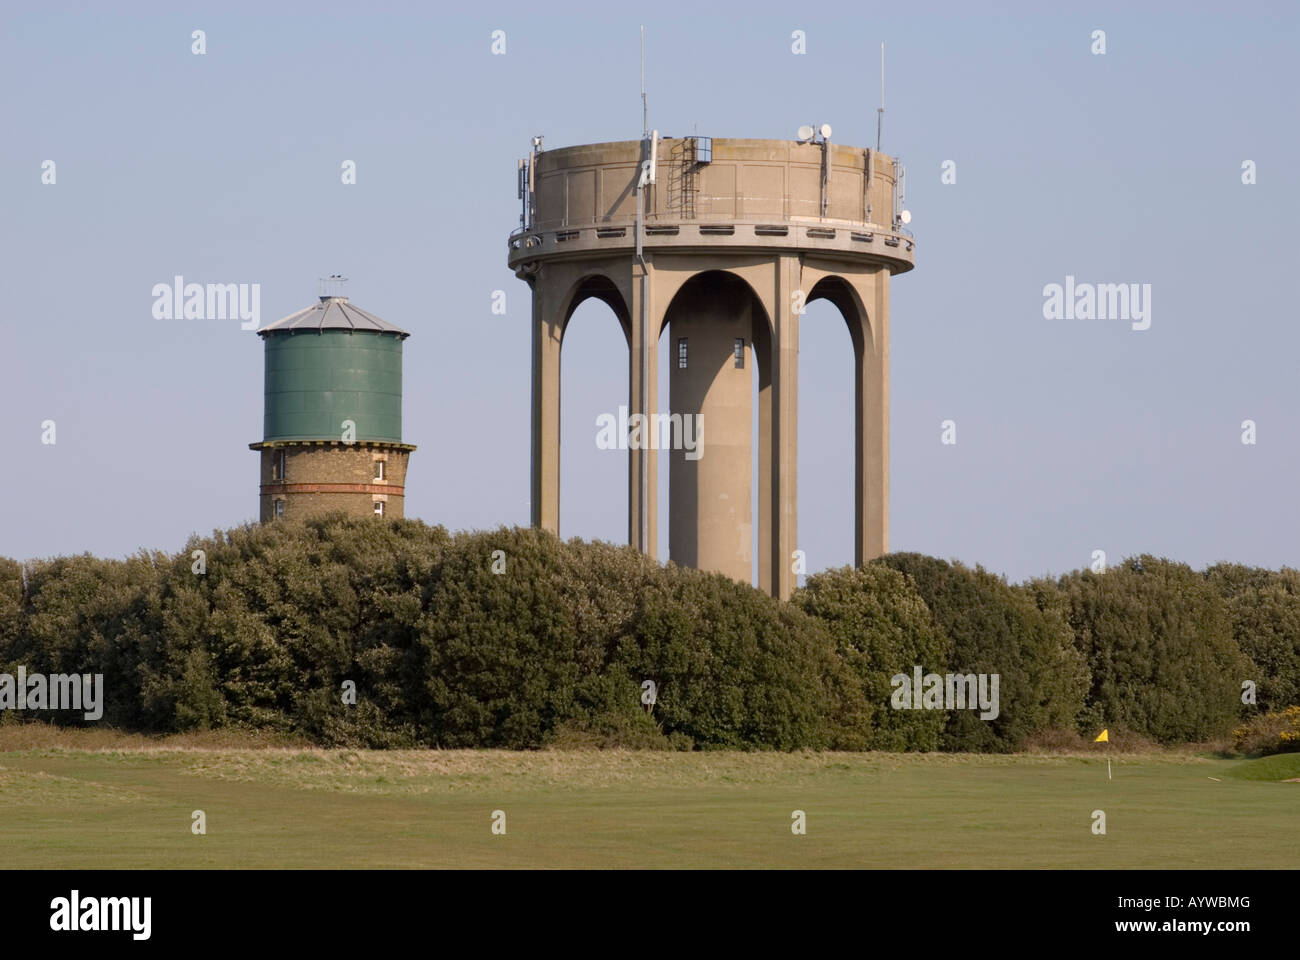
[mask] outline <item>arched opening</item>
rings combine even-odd
[[[577,285],[561,342],[560,398],[560,536],[598,539],[620,544],[627,540],[627,490],[629,459],[621,424],[626,422],[628,397],[628,313],[617,291],[606,278],[589,277]]]
[[[808,573],[855,563],[855,430],[855,359],[857,348],[852,331],[859,311],[846,284],[838,278],[825,278],[812,288],[799,324],[798,395],[798,549],[803,551]],[[797,583],[802,587],[807,577],[800,575]]]

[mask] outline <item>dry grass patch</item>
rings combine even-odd
[[[623,750],[522,752],[478,750],[308,750],[266,749],[253,751],[184,751],[179,758],[185,773],[203,778],[359,794],[451,794],[485,790],[524,792],[557,788],[590,789],[635,789],[790,786],[828,778],[863,783],[875,781],[902,768],[1061,768],[1102,761],[1098,754],[1071,756],[855,753],[806,752],[786,753],[703,752],[689,754]],[[1197,764],[1210,761],[1189,755],[1118,755],[1112,757],[1118,766],[1128,763]]]
[[[126,750],[145,751],[164,749],[251,749],[296,747],[303,748],[310,745],[301,738],[256,731],[227,728],[161,736],[128,733],[105,727],[59,727],[48,723],[30,722],[0,723],[0,753],[41,749],[106,750],[122,751]]]
[[[105,783],[55,775],[41,771],[31,772],[0,766],[0,799],[7,805],[50,807],[74,805],[81,806],[151,802],[151,798],[143,794]]]

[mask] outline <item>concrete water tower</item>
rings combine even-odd
[[[404,486],[409,455],[416,447],[402,442],[402,347],[409,333],[351,304],[346,296],[326,294],[317,303],[258,330],[264,341],[265,374],[264,439],[249,446],[261,453],[260,521],[338,511],[354,515],[400,517],[404,516]]]
[[[889,445],[889,278],[913,268],[913,240],[904,225],[898,161],[873,150],[830,143],[831,128],[802,128],[799,141],[657,137],[542,151],[540,138],[519,166],[520,228],[510,236],[508,263],[532,290],[532,523],[559,532],[560,360],[565,328],[577,305],[592,297],[611,306],[629,346],[629,424],[640,414],[657,413],[658,341],[666,328],[670,337],[670,413],[698,417],[703,440],[698,460],[674,445],[670,455],[669,554],[679,564],[722,572],[746,583],[752,579],[753,502],[757,498],[759,587],[785,599],[796,584],[798,336],[802,305],[821,298],[833,302],[847,323],[855,356],[855,562],[861,564],[888,551]],[[661,435],[648,443],[629,442],[629,541],[646,554],[657,555],[657,448],[675,438]],[[752,380],[758,376],[758,487],[752,492]]]

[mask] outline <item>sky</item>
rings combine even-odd
[[[881,42],[888,62],[883,149],[905,163],[917,268],[891,281],[891,546],[979,564],[1017,580],[1149,552],[1201,566],[1223,560],[1273,567],[1298,564],[1300,451],[1300,318],[1295,295],[1300,213],[1300,5],[1051,5],[803,3],[588,5],[538,4],[6,4],[0,47],[0,257],[7,301],[0,323],[0,554],[22,559],[77,553],[124,557],[141,548],[179,551],[187,537],[256,520],[263,378],[261,341],[236,320],[155,319],[153,287],[181,274],[189,282],[260,283],[263,324],[315,303],[318,277],[343,273],[352,302],[413,334],[405,343],[404,440],[413,444],[405,514],[458,531],[529,522],[529,289],[506,268],[507,237],[519,222],[514,168],[536,133],[551,147],[640,137],[640,25],[645,24],[649,124],[664,134],[791,139],[801,123],[831,123],[837,143],[875,145]],[[811,572],[852,562],[852,346],[836,308],[819,300],[803,316],[800,338],[798,540]],[[626,542],[626,452],[596,449],[595,417],[626,402],[627,348],[612,312],[594,300],[577,310],[564,343],[560,535]],[[1150,291],[1150,328],[1136,331],[1128,320],[1048,317],[1044,289],[1074,282],[1136,284]],[[667,558],[667,458],[662,458],[660,551]],[[341,183],[343,162],[356,163],[356,184]],[[506,314],[492,313],[494,291],[506,292]]]

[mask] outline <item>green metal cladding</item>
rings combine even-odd
[[[355,423],[355,441],[401,441],[402,371],[402,336],[384,332],[325,329],[294,332],[268,332],[265,336],[265,381],[264,440],[341,440],[347,420]]]

